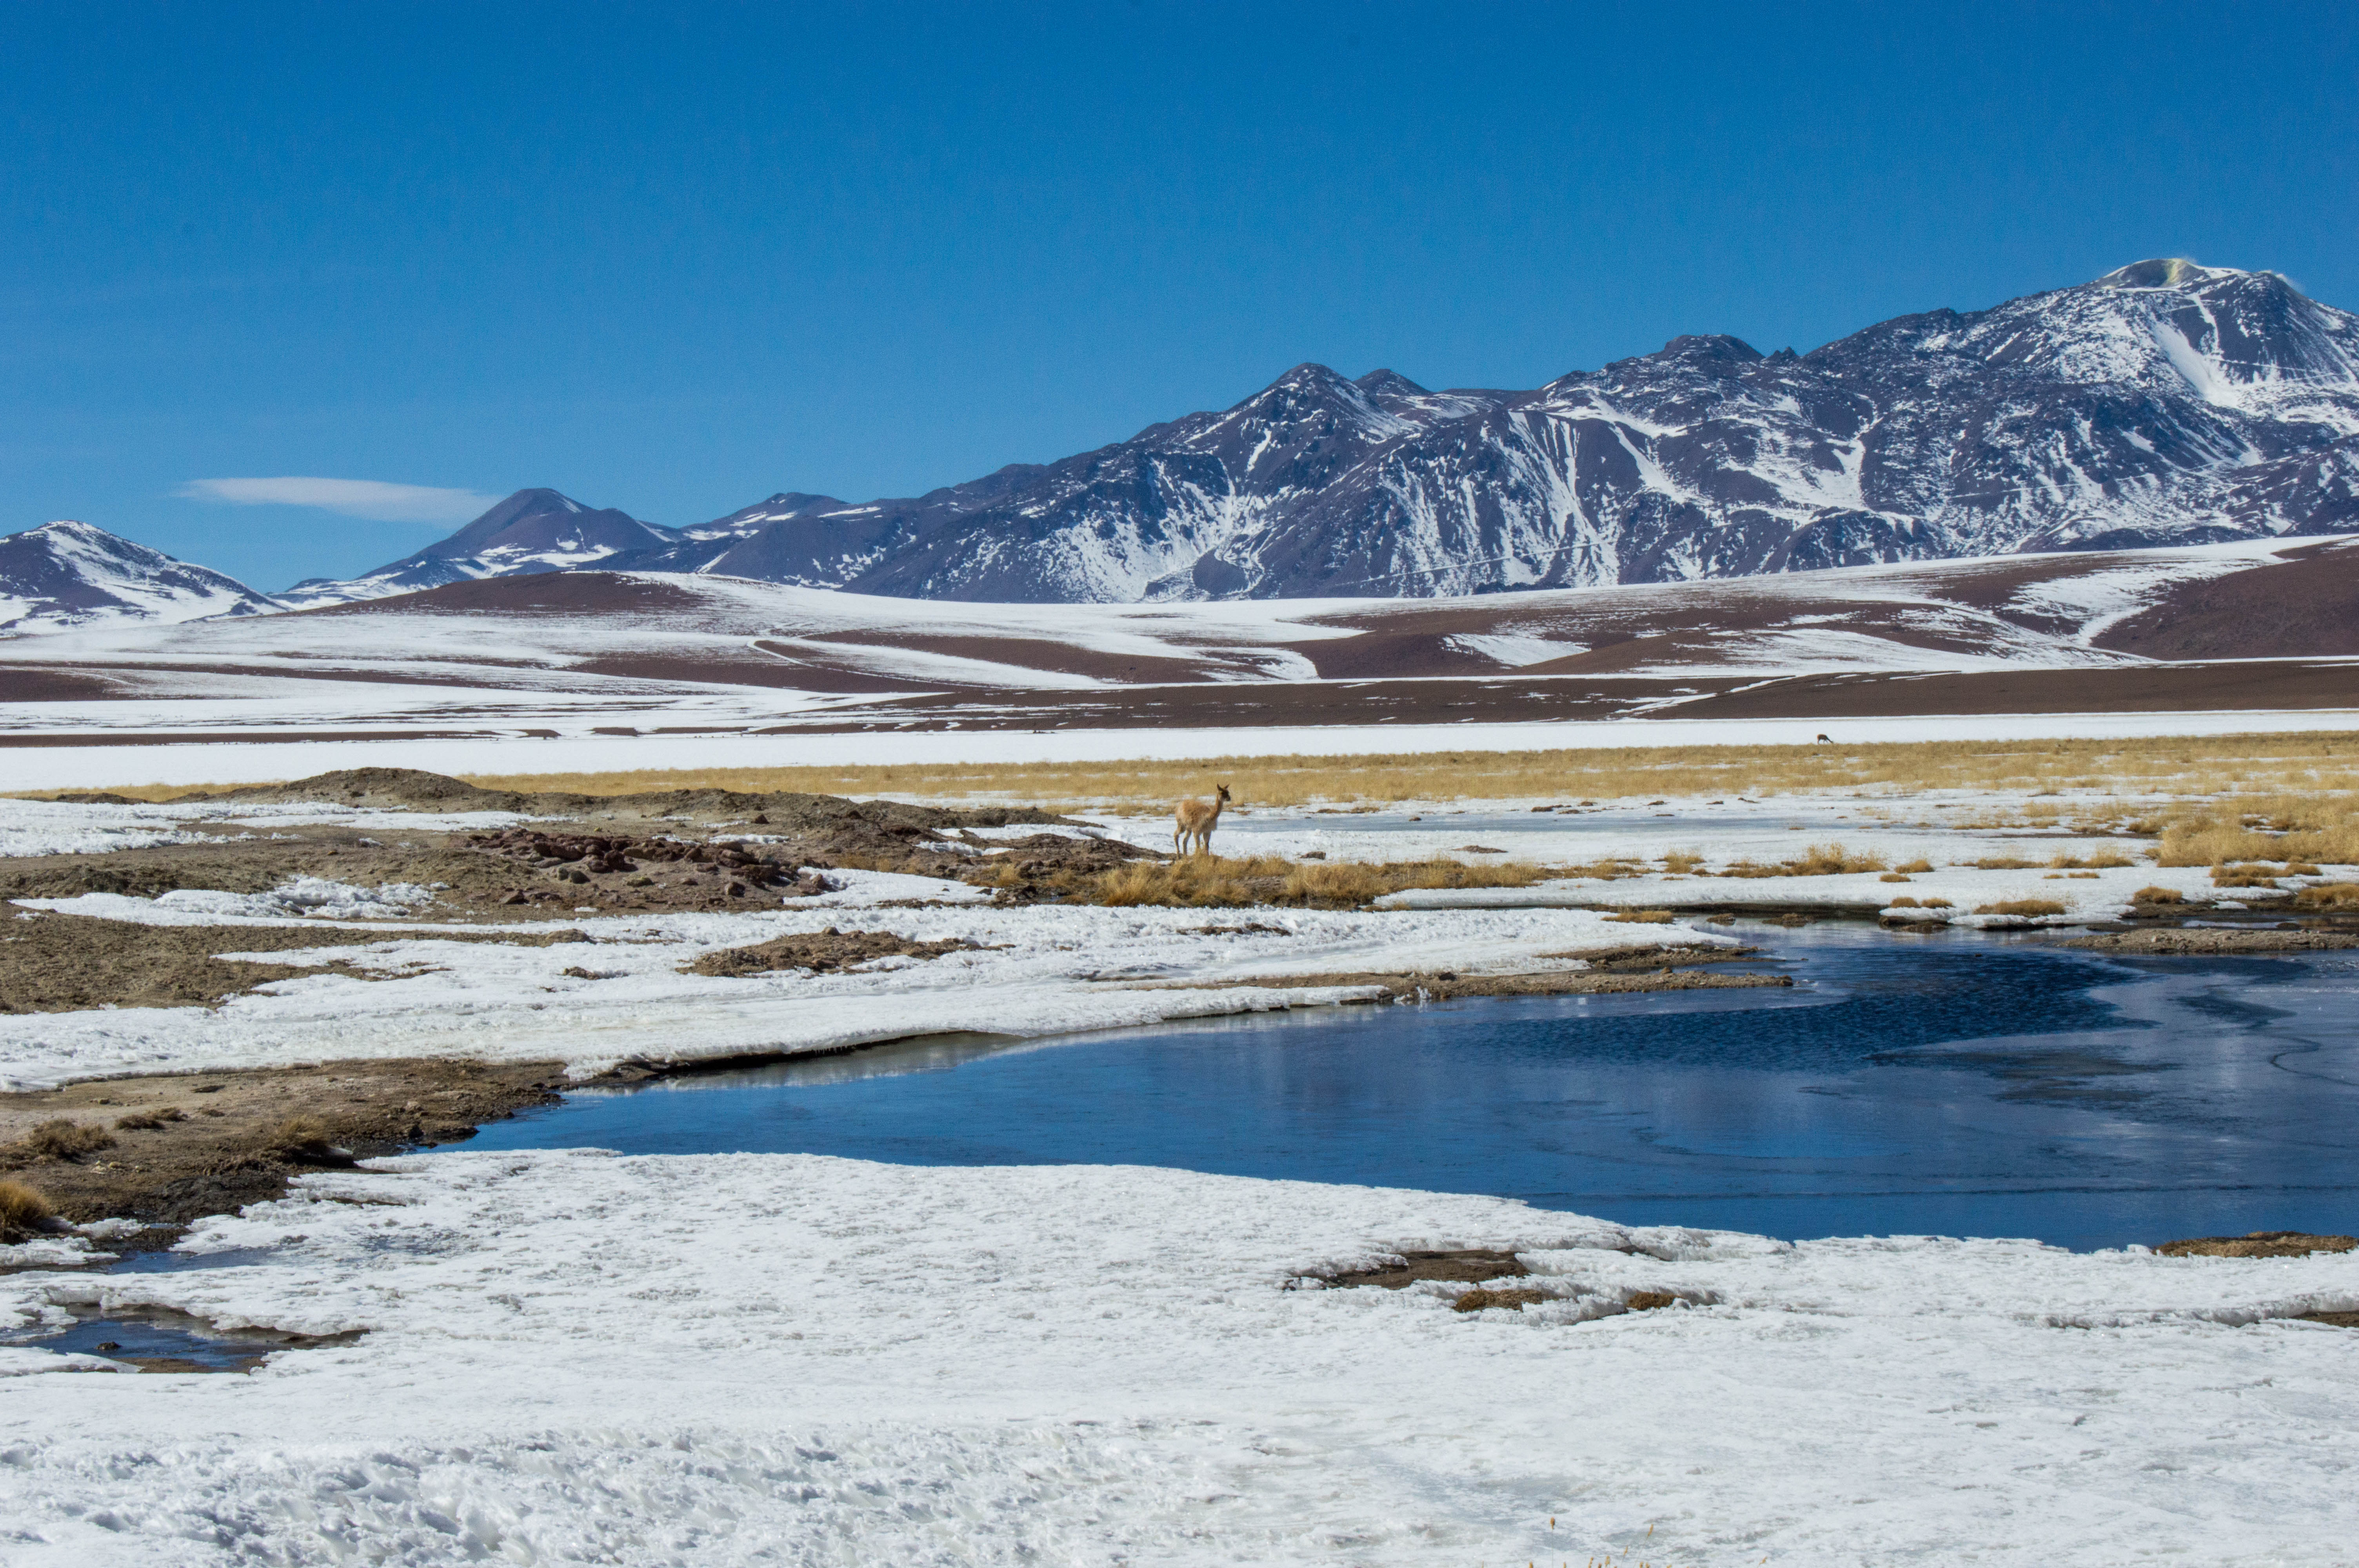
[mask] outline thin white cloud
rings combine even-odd
[[[176,493],[183,498],[243,504],[274,504],[314,507],[357,518],[400,523],[457,523],[470,520],[489,508],[499,498],[462,489],[419,486],[372,481],[317,477],[203,478],[184,483]]]

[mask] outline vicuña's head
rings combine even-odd
[[[1224,805],[1230,803],[1232,799],[1230,789],[1225,784],[1216,785],[1217,798]]]

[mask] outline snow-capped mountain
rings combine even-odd
[[[448,539],[353,580],[301,582],[278,600],[298,608],[383,597],[470,579],[587,568],[715,574],[904,598],[1029,602],[1314,597],[1441,597],[1535,588],[1691,580],[1848,565],[2348,532],[2359,527],[2359,318],[2309,299],[2280,276],[2161,259],[1967,315],[1943,309],[1887,321],[1807,353],[1762,353],[1732,336],[1697,336],[1529,391],[1429,391],[1388,370],[1353,379],[1305,363],[1235,406],[1151,427],[1128,440],[1047,465],[1017,465],[916,498],[855,503],[787,492],[695,528],[668,529],[541,489],[519,491]]]
[[[2279,276],[2150,260],[2087,283],[1963,315],[1946,309],[1886,322],[1808,353],[1762,354],[1732,336],[1681,337],[1655,353],[1568,375],[1536,391],[1427,391],[1386,370],[1353,380],[1307,363],[1234,407],[1150,427],[1130,440],[1042,467],[1022,466],[915,499],[854,504],[784,493],[615,567],[713,572],[929,599],[1124,601],[1169,598],[1468,594],[1517,588],[1678,580],[1862,563],[2344,531],[2359,525],[2359,318],[2308,299]]]
[[[557,571],[604,563],[619,555],[640,553],[670,546],[680,535],[614,509],[592,510],[551,489],[518,490],[446,539],[353,579],[305,579],[277,597],[289,607],[299,608],[386,597],[462,580]]]
[[[57,521],[0,537],[0,636],[33,634],[127,622],[171,623],[225,615],[254,615],[279,608],[271,599],[223,574],[187,563],[79,521]]]

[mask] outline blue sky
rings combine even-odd
[[[2317,298],[2359,308],[2359,30],[2337,5],[287,5],[15,4],[0,11],[10,82],[0,113],[0,532],[73,515],[269,588],[369,568],[449,531],[480,496],[539,483],[669,524],[706,520],[781,489],[899,495],[1123,438],[1148,423],[1235,401],[1305,359],[1356,374],[1386,365],[1430,385],[1529,386],[1700,330],[1805,350],[1885,317],[1943,305],[1970,309],[2163,254],[2284,272]],[[205,499],[191,481],[293,476],[353,481],[340,492]]]

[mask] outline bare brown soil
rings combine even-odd
[[[2340,544],[2311,546],[2281,562],[2250,568],[2207,581],[2183,583],[2168,591],[2160,603],[2114,624],[2095,641],[2101,646],[2158,659],[2183,660],[2359,654],[2359,547]]]
[[[33,665],[0,665],[0,701],[17,703],[106,700],[124,695],[120,683],[94,675]]]
[[[2359,1238],[2285,1231],[2261,1231],[2240,1237],[2216,1237],[2177,1240],[2159,1245],[2154,1249],[2164,1256],[2254,1259],[2300,1257],[2321,1252],[2331,1253],[2349,1252],[2359,1247]]]
[[[1412,1250],[1398,1254],[1400,1263],[1383,1263],[1373,1269],[1338,1272],[1329,1277],[1329,1283],[1341,1287],[1371,1286],[1397,1290],[1421,1281],[1475,1283],[1499,1279],[1527,1276],[1529,1271],[1512,1252],[1489,1249],[1458,1249],[1454,1250]]]
[[[292,1175],[411,1146],[461,1141],[483,1123],[552,1099],[564,1079],[560,1063],[502,1064],[397,1059],[196,1075],[160,1075],[92,1081],[54,1090],[0,1095],[0,1165],[47,1196],[63,1217],[77,1223],[120,1216],[171,1227],[279,1195]],[[103,1133],[113,1143],[77,1155],[60,1156],[27,1143],[36,1128],[60,1119]]]
[[[2057,944],[2064,946],[2110,952],[2159,956],[2319,951],[2359,947],[2359,934],[2310,930],[2255,930],[2201,927],[2144,929],[2068,938]]]
[[[789,969],[833,972],[882,957],[897,956],[929,960],[952,951],[978,949],[978,944],[962,939],[916,941],[887,932],[841,932],[832,925],[820,932],[787,935],[757,945],[705,954],[683,968],[683,972],[724,978]]]
[[[0,1014],[78,1011],[105,1006],[159,1007],[211,1005],[269,982],[328,972],[357,973],[364,979],[385,979],[385,971],[355,970],[346,962],[298,966],[217,957],[224,953],[272,952],[372,943],[372,932],[329,926],[152,926],[49,912],[0,924]],[[432,933],[432,940],[510,942],[528,946],[589,939],[571,929],[555,932]]]

